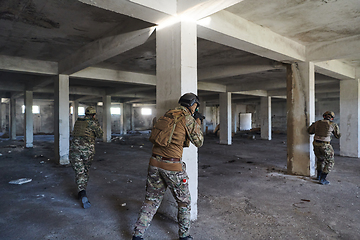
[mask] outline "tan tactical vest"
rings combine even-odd
[[[74,126],[73,134],[73,137],[86,137],[92,139],[90,140],[95,140],[95,135],[93,131],[89,128],[89,119],[78,118]]]
[[[331,135],[334,129],[334,128],[332,124],[329,120],[318,120],[315,127],[315,139],[316,139],[324,141],[330,141],[331,139]]]
[[[189,141],[187,141],[187,135],[185,123],[185,118],[181,118],[181,120],[177,123],[172,136],[171,143],[166,147],[162,147],[155,144],[153,146],[152,152],[155,154],[165,157],[174,158],[181,158],[182,156],[183,150],[183,146],[188,147],[189,143]],[[186,114],[181,110],[176,109],[168,112],[163,116],[167,116],[168,114],[181,115]]]

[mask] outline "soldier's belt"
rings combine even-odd
[[[160,168],[165,170],[172,171],[182,171],[182,166],[181,162],[168,163],[159,161],[156,158],[152,157],[151,156],[149,163],[149,165]]]
[[[329,144],[331,143],[327,141],[315,140],[315,142],[322,143]]]
[[[152,154],[152,157],[157,158],[161,158],[161,160],[173,161],[178,162],[180,161],[180,158],[170,158],[159,156],[161,155]]]

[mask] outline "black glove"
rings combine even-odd
[[[194,119],[197,120],[195,119],[200,119],[201,123],[202,123],[205,118],[205,116],[204,116],[200,113],[197,111],[195,111],[193,115]]]

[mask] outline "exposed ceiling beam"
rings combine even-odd
[[[177,13],[177,0],[159,0],[155,1],[151,0],[129,0],[129,1],[140,5],[157,11],[165,13],[169,15],[176,15]]]
[[[331,61],[319,62],[315,63],[315,71],[324,75],[339,79],[355,79],[356,75],[356,69],[353,67],[338,60],[329,60]]]
[[[335,98],[339,99],[340,97],[340,92],[333,92],[331,93],[317,93],[315,96],[316,99],[335,99],[333,98],[337,99]]]
[[[146,74],[137,73],[121,71],[100,68],[90,67],[73,74],[69,77],[79,78],[99,80],[107,81],[120,82],[138,84],[151,85],[156,86],[156,77],[152,75]]]
[[[282,62],[297,61],[305,61],[305,46],[302,45],[290,39],[273,32],[269,29],[253,23],[236,15],[226,11],[222,11],[198,21],[198,37],[248,52]]]
[[[69,93],[72,94],[83,95],[100,96],[104,96],[106,93],[107,92],[103,89],[95,87],[76,86],[70,86],[69,89]]]
[[[158,24],[162,20],[167,18],[171,16],[171,15],[165,13],[130,1],[126,0],[103,0],[99,1],[89,0],[78,0],[80,2],[100,8],[135,18],[148,22]]]
[[[90,100],[88,99],[94,100],[92,99],[97,99],[101,96],[84,96],[77,98],[73,98],[72,102],[73,101],[77,101],[80,102]]]
[[[198,90],[208,91],[215,92],[226,92],[226,86],[221,84],[213,83],[202,82],[198,82]]]
[[[58,73],[58,64],[55,62],[28,59],[19,57],[14,57],[2,55],[0,55],[0,70],[23,73],[30,73],[42,75],[57,75]]]
[[[236,84],[227,86],[227,91],[230,92],[250,91],[255,90],[268,90],[282,88],[286,88],[286,79],[282,79],[282,80],[271,81],[265,80],[252,80],[240,82]]]
[[[246,91],[232,92],[232,94],[250,95],[251,96],[261,96],[265,97],[269,95],[268,94],[266,90],[253,90],[251,91]]]
[[[64,74],[70,75],[91,66],[106,60],[129,50],[143,44],[148,39],[155,29],[155,27],[151,27],[149,28],[143,29],[115,36],[112,36],[97,40],[86,45],[68,57],[64,59],[59,62],[59,73]]]
[[[183,1],[178,1],[178,8],[177,12],[183,17],[198,20],[211,15],[215,13],[223,10],[227,8],[243,1],[244,0],[187,0]],[[153,0],[149,0],[152,1],[153,3]]]
[[[14,81],[0,81],[0,90],[5,91],[19,91],[23,92],[25,89],[25,84]]]
[[[253,73],[261,72],[276,69],[283,69],[284,67],[283,65],[271,60],[264,58],[252,62],[240,63],[236,65],[224,66],[198,70],[198,77],[199,81],[215,79],[219,79],[229,77],[248,74]]]
[[[106,94],[111,96],[120,95],[124,93],[134,92],[138,92],[147,91],[154,87],[144,86],[146,87],[139,87],[127,88],[120,90],[118,88],[114,89],[113,88],[109,89],[106,90]]]
[[[349,37],[348,38],[338,39],[334,41],[317,43],[312,44],[307,46],[306,50],[307,60],[310,61],[325,61],[337,59],[350,59],[354,57],[356,59],[360,54],[360,35]]]

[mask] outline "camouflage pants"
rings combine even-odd
[[[316,161],[317,166],[317,170],[319,170],[327,174],[331,171],[333,167],[335,162],[334,159],[334,151],[331,145],[326,143],[322,143],[316,142],[314,140],[313,144],[315,156],[317,157],[317,163]]]
[[[179,172],[166,170],[149,165],[146,188],[146,196],[140,211],[139,216],[134,228],[134,236],[142,236],[150,224],[152,219],[160,205],[166,190],[168,187],[176,201],[178,205],[178,215],[179,233],[179,237],[185,237],[189,235],[190,223],[190,213],[191,207],[190,203],[191,201],[188,183],[188,176],[185,170],[185,165],[183,162],[183,171]]]
[[[75,179],[78,189],[78,191],[86,190],[87,185],[89,177],[89,170],[91,166],[95,152],[95,148],[93,144],[82,144],[81,141],[79,141],[75,140],[71,142],[70,148],[70,152],[69,156],[71,164],[75,172]]]

